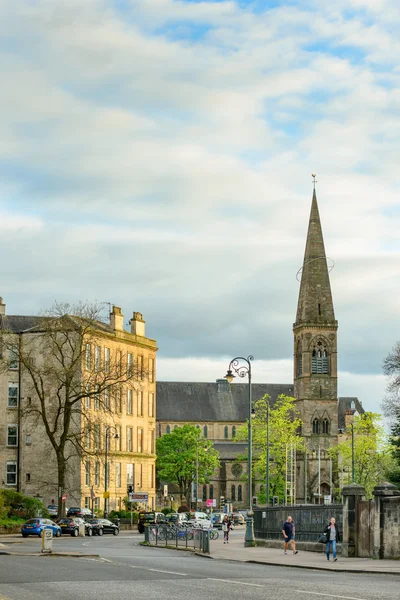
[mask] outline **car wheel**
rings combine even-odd
[[[115,536],[119,535],[119,529],[117,528],[115,529],[114,529],[113,533]]]
[[[71,535],[74,537],[78,537],[79,533],[78,529],[74,529]]]
[[[100,536],[103,536],[103,532],[104,533],[102,528],[100,528],[98,532],[99,537]]]
[[[58,530],[56,532],[56,537],[61,537],[61,532],[62,531]]]
[[[38,535],[39,537],[43,537],[43,530],[41,530]]]
[[[24,533],[22,533],[22,537],[26,538],[27,536],[28,538],[28,534]]]
[[[88,529],[87,532],[87,534],[90,538],[93,534],[93,533],[92,529]]]

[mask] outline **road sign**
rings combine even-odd
[[[144,492],[133,492],[129,494],[129,502],[148,502],[148,493]]]
[[[62,496],[62,502],[65,502],[67,498],[67,495],[64,493]]]
[[[168,485],[164,485],[163,491],[164,497],[168,497]]]
[[[206,506],[209,507],[216,507],[216,499],[208,499],[210,500],[206,500]]]
[[[104,493],[103,491],[103,497],[104,499],[108,499],[110,497],[110,493],[109,491],[105,491]]]
[[[52,551],[52,547],[53,533],[52,529],[48,528],[46,528],[42,530],[42,548],[41,552],[44,553],[51,553]]]

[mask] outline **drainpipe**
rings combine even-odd
[[[22,380],[21,373],[21,357],[22,335],[20,332],[18,335],[18,397],[17,420],[18,429],[17,446],[17,492],[21,492],[21,400],[22,402],[21,385]]]

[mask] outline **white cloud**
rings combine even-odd
[[[229,352],[242,353],[245,346],[269,365],[263,376],[279,379],[291,349],[291,326],[295,312],[298,288],[295,275],[302,262],[311,192],[311,172],[317,172],[318,192],[327,252],[337,263],[331,279],[338,318],[341,368],[374,377],[397,335],[392,324],[398,321],[397,286],[400,265],[398,180],[400,75],[396,65],[399,16],[396,1],[354,1],[339,1],[327,6],[313,0],[257,11],[233,1],[191,3],[169,0],[141,0],[119,5],[101,0],[11,3],[0,2],[0,16],[6,36],[0,51],[3,64],[0,137],[1,176],[0,201],[0,252],[10,250],[5,231],[20,233],[13,239],[13,269],[1,264],[2,295],[15,312],[32,312],[52,303],[54,298],[70,300],[91,297],[142,310],[164,357],[208,356],[209,380],[215,358]],[[29,294],[21,294],[21,281]]]

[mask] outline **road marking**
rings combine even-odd
[[[104,558],[101,558],[101,560],[105,562],[112,563],[112,561],[108,559]]]
[[[327,597],[333,598],[337,598],[343,600],[364,600],[364,599],[352,597],[323,593],[309,591],[299,590],[293,590],[293,591],[298,593],[309,594]]]
[[[261,587],[264,588],[265,586],[263,585],[251,583],[243,582],[238,581],[221,579],[215,578],[206,578],[209,580],[227,583],[242,585],[257,587]]]
[[[155,569],[149,568],[145,568],[144,570],[155,572],[158,572],[168,574],[172,574],[176,575],[187,576],[187,574],[185,573],[175,572],[164,570]]]

